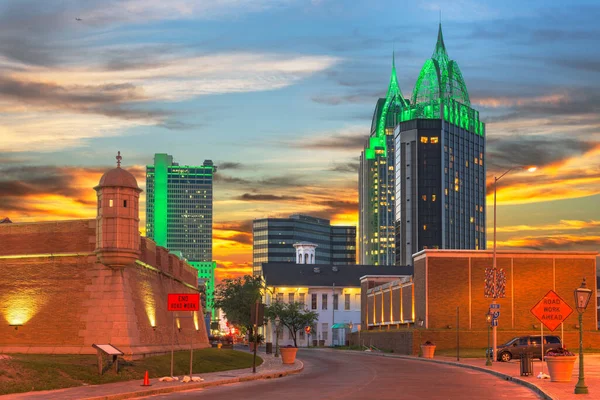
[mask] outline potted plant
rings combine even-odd
[[[318,313],[306,309],[304,304],[297,302],[288,303],[276,302],[267,307],[265,314],[268,319],[273,323],[277,320],[280,326],[286,327],[289,332],[294,344],[279,348],[283,364],[294,364],[297,351],[297,334],[307,326],[313,326],[318,319]]]
[[[545,358],[548,368],[550,377],[552,382],[569,382],[571,381],[574,365],[576,358],[575,354],[562,347],[551,350],[552,351],[547,352]]]
[[[422,357],[425,358],[433,358],[436,345],[432,342],[428,340],[426,342],[421,345],[421,349]]]
[[[255,345],[259,345],[263,343],[264,341],[264,336],[260,334],[251,334],[250,333],[248,342],[249,348],[250,351],[254,351]]]

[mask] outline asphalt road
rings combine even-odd
[[[172,394],[151,396],[155,399],[303,399],[438,399],[481,400],[512,399],[516,400],[539,399],[540,397],[529,389],[482,372],[431,363],[401,359],[378,357],[332,350],[300,350],[297,357],[305,363],[305,371],[299,374],[277,379],[247,382]]]

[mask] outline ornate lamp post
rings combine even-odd
[[[574,293],[576,308],[579,314],[579,326],[580,332],[579,339],[579,379],[575,387],[574,394],[588,394],[588,388],[585,383],[583,353],[583,315],[588,305],[593,291],[587,288],[585,276],[581,285],[581,286],[574,291]]]
[[[491,360],[493,356],[490,351],[490,331],[492,318],[492,314],[488,312],[486,315],[486,321],[488,325],[488,345],[486,353],[486,366],[490,366],[492,365],[492,361]]]
[[[278,341],[280,326],[280,318],[278,317],[276,317],[275,321],[276,333],[275,348],[275,352],[274,357],[279,357],[279,350]]]

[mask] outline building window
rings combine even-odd
[[[303,307],[305,304],[305,293],[300,293],[299,296],[299,301],[302,305]]]
[[[301,329],[299,332],[299,338],[300,340],[304,340],[305,338],[305,333],[304,329]]]
[[[113,205],[113,201],[111,198],[109,201],[109,207],[111,207],[112,209]]]
[[[422,199],[423,201],[427,201],[427,195],[423,194],[425,195],[422,195]]]
[[[425,223],[423,226],[423,230],[426,231],[427,230],[427,226]]]
[[[328,301],[327,296],[328,298],[327,294],[322,294],[322,310],[327,310],[327,303]]]
[[[317,308],[317,294],[314,294],[314,292],[311,296],[311,308],[312,310],[316,310]]]
[[[432,194],[431,199],[432,202],[435,202],[436,200],[436,195],[434,194]]]
[[[333,310],[338,310],[338,294],[333,294]]]
[[[439,138],[437,137],[431,137],[430,139],[430,143],[435,144],[439,143]]]
[[[428,137],[421,137],[420,139],[421,143],[428,143]]]
[[[355,294],[355,303],[354,305],[355,309],[359,310],[360,308],[360,294]]]
[[[350,310],[350,294],[345,294],[345,301],[344,310]]]
[[[276,296],[276,302],[283,302],[283,293],[277,293]]]
[[[294,293],[289,293],[288,296],[288,301],[291,305],[292,302],[293,304],[295,300],[294,296]]]
[[[127,200],[123,200],[123,207],[127,207]]]
[[[322,330],[321,339],[325,341],[329,340],[328,339],[328,323],[322,323]]]

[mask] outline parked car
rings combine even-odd
[[[532,336],[526,336],[516,337],[503,344],[497,346],[497,355],[496,359],[499,361],[507,362],[513,359],[519,359],[524,354],[531,353],[534,358],[542,359],[542,348],[541,337],[540,335],[536,336],[530,335]],[[544,337],[544,354],[551,350],[562,347],[560,336],[546,335]],[[492,349],[488,349],[488,354],[492,354]]]

